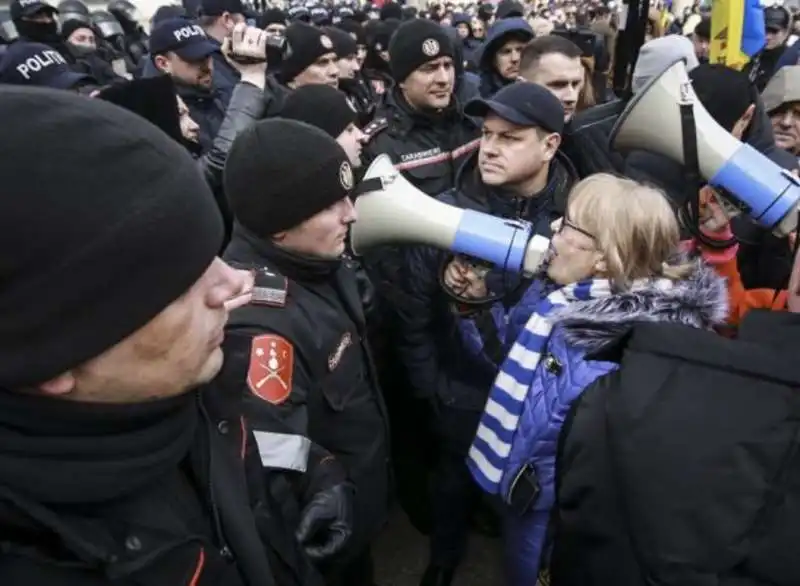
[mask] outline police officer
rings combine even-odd
[[[396,84],[387,95],[376,111],[374,121],[364,129],[368,137],[364,152],[367,164],[380,154],[387,153],[396,166],[411,183],[433,197],[454,186],[457,171],[467,156],[478,148],[478,130],[475,124],[465,117],[455,96],[455,51],[452,40],[438,24],[426,20],[416,19],[402,24],[395,33],[389,45],[390,66]]]
[[[253,440],[236,401],[205,387],[224,363],[220,346],[231,300],[245,291],[245,277],[216,257],[223,231],[217,207],[193,159],[180,145],[150,123],[114,105],[65,92],[11,86],[0,88],[0,172],[17,198],[0,198],[0,247],[6,251],[0,271],[0,505],[0,583],[60,586],[96,584],[191,584],[197,586],[303,586],[320,584],[320,578],[293,538],[297,519],[287,516],[289,503],[274,498],[290,480],[285,473],[264,475]],[[108,197],[108,186],[114,184],[116,197]]]
[[[453,187],[460,167],[470,154],[477,150],[479,143],[477,126],[464,115],[455,95],[456,84],[455,49],[450,36],[437,24],[427,20],[415,19],[401,24],[389,43],[390,68],[396,83],[377,108],[373,122],[363,128],[366,136],[362,157],[366,168],[376,156],[384,153],[389,155],[396,167],[410,183],[430,196],[435,196]],[[399,269],[397,254],[389,247],[382,247],[365,258],[365,265],[386,308],[395,305],[393,294],[394,277]]]
[[[253,271],[256,279],[252,303],[234,312],[227,328],[225,346],[229,368],[227,385],[239,388],[261,449],[264,465],[271,466],[276,451],[282,465],[291,464],[301,471],[307,467],[310,441],[330,452],[323,465],[342,462],[355,489],[353,537],[338,559],[321,564],[329,586],[371,586],[373,582],[369,544],[383,524],[387,510],[389,474],[386,415],[365,335],[366,324],[354,272],[342,259],[349,226],[357,218],[350,197],[354,184],[352,167],[344,150],[326,132],[298,121],[275,118],[260,121],[240,134],[230,151],[224,174],[224,186],[236,221],[231,242],[223,258]],[[274,417],[282,421],[292,432],[274,433]]]

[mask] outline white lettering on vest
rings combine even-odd
[[[401,162],[407,162],[414,161],[432,156],[434,156],[442,153],[441,147],[435,147],[427,150],[410,153],[406,153],[401,155]]]

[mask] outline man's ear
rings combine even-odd
[[[153,61],[156,68],[163,73],[167,74],[171,74],[171,66],[169,61],[166,56],[162,55],[156,55]]]
[[[561,144],[561,135],[557,133],[550,133],[544,137],[544,159],[547,161],[551,161],[555,156]]]
[[[76,380],[72,372],[67,372],[38,385],[37,388],[43,394],[51,396],[60,396],[68,394],[74,390],[76,384]]]
[[[751,123],[755,112],[756,104],[750,104],[743,114],[735,124],[731,132],[731,133],[737,140],[741,140]]]

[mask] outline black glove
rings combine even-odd
[[[352,533],[352,500],[354,493],[354,488],[349,483],[341,483],[316,493],[302,511],[300,521],[295,533],[295,537],[304,548],[306,553],[312,561],[318,562],[339,553],[345,546]]]

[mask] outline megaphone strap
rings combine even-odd
[[[683,205],[678,209],[678,218],[697,241],[712,249],[720,249],[729,248],[736,240],[717,241],[706,237],[700,228],[700,208],[699,191],[704,182],[700,173],[694,107],[693,102],[684,102],[679,104],[684,168],[686,175],[686,199]]]
[[[361,195],[378,191],[382,191],[385,187],[387,181],[385,177],[380,176],[362,180],[351,192],[350,195],[351,199],[354,199]]]

